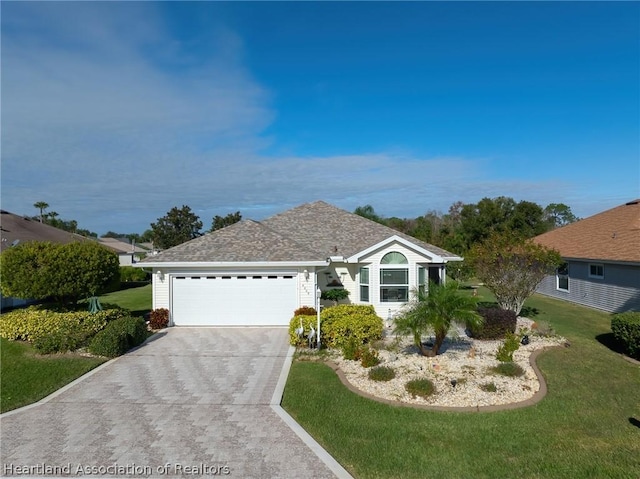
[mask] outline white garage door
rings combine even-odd
[[[296,276],[292,274],[271,274],[233,275],[186,275],[174,276],[172,280],[172,315],[174,325],[219,325],[223,326],[240,325],[288,325],[289,321],[298,305]]]

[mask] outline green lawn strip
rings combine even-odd
[[[55,391],[104,362],[104,358],[85,357],[75,354],[65,354],[41,356],[36,354],[29,343],[18,341],[9,341],[0,337],[0,411],[4,412],[36,402]]]
[[[114,304],[131,311],[133,316],[142,316],[152,310],[152,287],[150,284],[144,286],[122,290],[106,294],[99,297],[101,303]]]
[[[283,399],[284,408],[341,463],[357,477],[377,478],[448,477],[498,478],[509,477],[534,478],[640,478],[640,452],[639,429],[630,422],[630,418],[640,419],[640,368],[628,362],[598,342],[595,337],[608,331],[610,316],[606,313],[535,295],[525,305],[539,312],[531,319],[547,321],[572,343],[570,347],[550,350],[539,356],[538,363],[547,381],[549,394],[537,405],[521,409],[491,413],[445,413],[384,405],[358,396],[345,388],[331,369],[320,363],[294,361]],[[482,300],[490,300],[489,295],[481,289]]]
[[[0,344],[1,348],[0,375],[0,411],[4,412],[36,402],[44,397],[69,383],[104,362],[105,358],[86,357],[73,353],[66,354],[38,355],[29,343],[18,341],[9,341],[2,338]],[[151,284],[142,287],[127,289],[107,294],[100,297],[101,303],[115,304],[131,311],[133,316],[142,316],[151,309],[152,302],[151,293]]]

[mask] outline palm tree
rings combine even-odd
[[[45,202],[41,201],[37,202],[33,205],[33,206],[40,211],[40,223],[44,222],[43,221],[43,211],[49,207],[49,204]]]
[[[464,296],[459,293],[459,285],[454,281],[450,281],[445,284],[430,283],[428,292],[415,289],[411,292],[414,298],[407,309],[396,319],[394,332],[401,334],[409,334],[413,336],[415,345],[419,348],[419,353],[425,356],[436,356],[441,347],[447,334],[453,323],[461,323],[468,327],[479,326],[484,319],[476,312],[476,298]],[[433,346],[429,351],[421,341],[422,335],[432,330],[436,334]]]

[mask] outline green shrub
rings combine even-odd
[[[290,320],[289,329],[290,344],[296,346],[302,346],[308,344],[307,339],[312,326],[315,330],[317,327],[317,315],[299,315],[294,317]],[[301,339],[295,331],[302,325],[304,332]]]
[[[376,381],[389,381],[395,378],[395,372],[392,368],[385,366],[377,366],[370,369],[368,373],[369,379]]]
[[[104,328],[108,322],[127,316],[129,312],[123,309],[106,309],[93,314],[87,311],[74,311],[66,312],[47,309],[42,306],[32,306],[27,308],[15,310],[0,316],[0,336],[10,340],[25,340],[34,342],[43,340],[44,337],[52,335],[67,334],[74,332],[91,336]]]
[[[508,332],[503,343],[498,349],[496,356],[497,360],[503,362],[513,362],[513,353],[519,349],[520,343],[520,337],[515,335]]]
[[[485,322],[478,326],[470,328],[471,336],[477,339],[491,340],[504,338],[509,333],[515,333],[517,322],[517,316],[515,312],[509,310],[505,310],[498,307],[480,307],[476,310],[483,318]]]
[[[141,282],[149,280],[150,273],[146,272],[141,268],[130,266],[120,266],[120,282]]]
[[[406,383],[405,386],[406,391],[414,398],[418,396],[424,398],[428,397],[435,393],[435,387],[433,383],[428,379],[424,378],[425,379],[418,379],[412,380]]]
[[[93,354],[101,356],[112,357],[120,356],[125,353],[130,349],[144,342],[148,334],[145,322],[142,318],[125,317],[111,322],[101,331],[94,336],[89,346],[89,351]]]
[[[314,307],[308,306],[302,306],[294,311],[294,316],[317,316],[317,311]]]
[[[330,300],[337,304],[341,300],[346,299],[349,295],[349,291],[345,289],[339,288],[341,289],[333,289],[322,291],[321,295],[321,299],[326,300]]]
[[[73,351],[81,347],[86,346],[88,341],[95,333],[86,330],[75,328],[70,328],[66,325],[55,332],[36,338],[33,342],[35,349],[41,354],[49,354],[61,352]]]
[[[150,327],[155,330],[162,329],[167,327],[169,322],[169,310],[165,308],[157,308],[159,309],[152,310],[149,317],[150,321],[149,322]]]
[[[612,315],[611,324],[611,328],[615,338],[623,345],[627,354],[632,357],[640,360],[640,312],[626,312]]]
[[[361,348],[360,353],[360,358],[362,367],[367,368],[377,366],[380,362],[377,351],[371,348],[365,346]]]
[[[330,348],[340,348],[353,337],[360,344],[364,344],[381,338],[383,329],[383,320],[376,315],[374,308],[370,305],[361,305],[345,304],[331,307],[324,309],[321,314],[322,343]]]
[[[479,386],[481,390],[485,391],[486,392],[497,392],[497,388],[495,384],[496,383],[490,382],[486,383],[484,383]]]
[[[351,360],[356,361],[360,359],[362,354],[361,345],[357,339],[353,338],[349,338],[342,346],[343,359],[347,360]]]
[[[513,377],[518,377],[524,375],[525,372],[523,368],[516,363],[512,362],[503,362],[498,365],[492,368],[492,371],[496,373],[504,376]]]

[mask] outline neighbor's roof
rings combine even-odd
[[[537,236],[534,241],[545,246],[555,249],[565,258],[571,258],[590,259],[608,261],[640,262],[640,198],[579,221]]]
[[[26,217],[17,215],[4,210],[0,210],[0,252],[18,244],[33,241],[45,241],[64,244],[76,241],[85,241],[89,239],[80,235],[68,232]]]
[[[129,254],[134,253],[148,253],[148,250],[142,248],[137,245],[133,245],[125,241],[120,240],[116,238],[104,237],[97,240],[102,244],[110,248],[116,252],[120,254],[127,253]]]
[[[285,262],[326,261],[329,256],[340,256],[349,257],[394,236],[403,238],[435,254],[448,259],[457,258],[456,255],[370,220],[338,208],[321,201],[307,203],[271,217],[261,222],[245,220],[195,239],[164,251],[155,256],[146,258],[144,263],[205,262]]]

